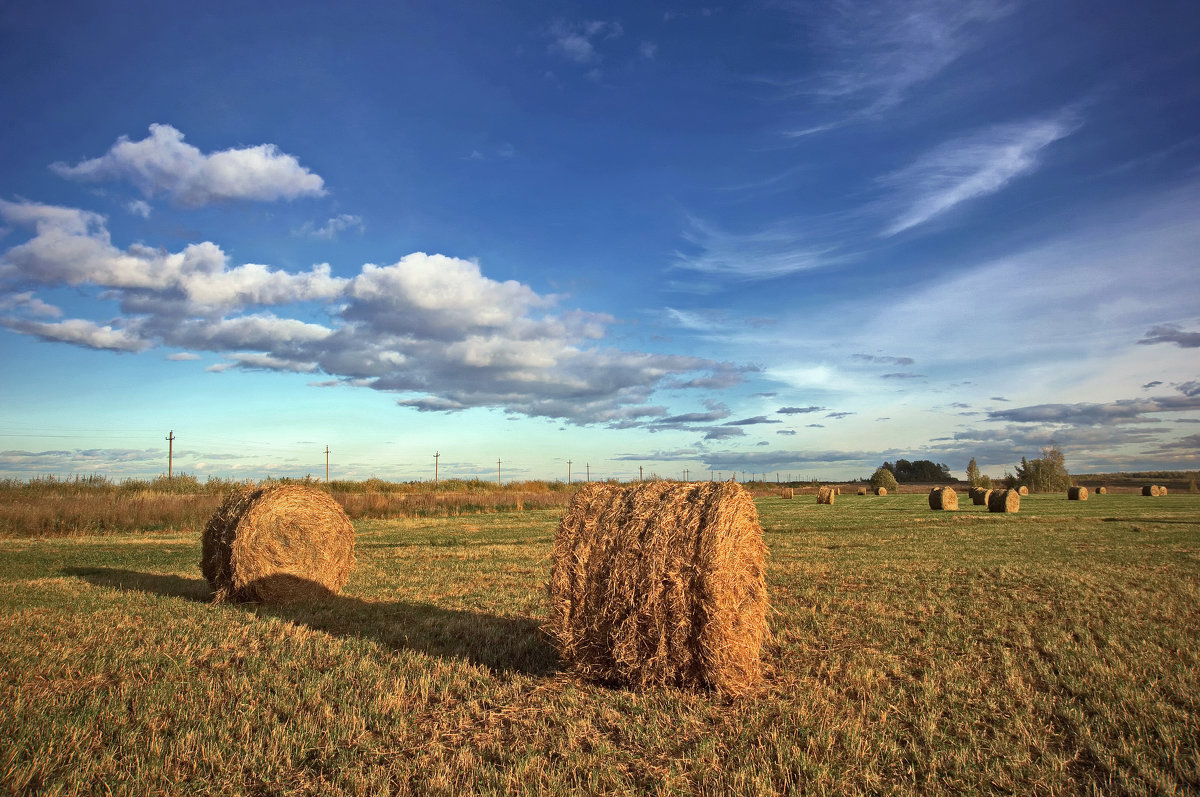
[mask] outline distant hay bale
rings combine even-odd
[[[817,495],[817,504],[827,504],[832,505],[836,494],[835,489],[831,487],[826,487],[824,486],[819,488]]]
[[[1018,489],[1019,495],[1024,496],[1029,495],[1029,489],[1026,485],[1021,485]]]
[[[1164,485],[1159,485],[1159,495],[1164,496],[1168,494],[1168,488]]]
[[[1096,493],[1099,495],[1104,495],[1108,493],[1106,486],[1102,486],[1097,488]]]
[[[857,491],[857,495],[863,496],[867,494],[867,490],[866,487],[859,487]]]
[[[638,687],[662,686],[703,687],[734,695],[750,692],[761,679],[760,649],[770,638],[765,573],[766,550],[755,506],[748,492],[736,483],[716,482],[676,485],[664,481],[628,487],[592,483],[578,491],[556,529],[549,584],[550,614],[545,626],[564,662],[583,676]]]
[[[994,490],[990,492],[987,505],[989,512],[1010,513],[1015,513],[1019,511],[1020,503],[1020,494],[1018,490],[1012,489],[1007,489],[1003,490]]]
[[[930,493],[928,499],[931,510],[959,510],[957,492],[947,486],[942,488],[933,488]]]
[[[840,486],[838,487],[834,487],[834,494],[837,495],[841,495],[841,488]]]
[[[973,488],[971,495],[973,505],[987,506],[989,498],[993,490],[980,487],[978,488]]]
[[[781,497],[785,499],[792,499],[794,493],[793,488],[783,488],[781,491]]]
[[[354,529],[340,505],[324,491],[297,485],[233,490],[210,518],[203,533],[201,571],[216,593],[215,600],[260,601],[267,603],[289,603],[334,595],[343,587],[354,564]]]
[[[886,496],[888,491],[886,487],[878,487],[874,489],[874,494],[878,496]]]
[[[1072,486],[1068,488],[1067,495],[1068,500],[1073,500],[1084,501],[1088,500],[1089,494],[1087,488],[1083,486]]]
[[[1156,485],[1147,485],[1142,487],[1142,496],[1152,496],[1156,497],[1161,495],[1161,488]]]

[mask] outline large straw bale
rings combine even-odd
[[[1068,500],[1073,500],[1084,501],[1088,500],[1089,494],[1087,488],[1083,486],[1072,486],[1068,488],[1067,495]]]
[[[928,499],[931,510],[959,510],[957,493],[951,488],[947,487],[935,488],[931,490]]]
[[[874,494],[878,496],[886,496],[888,492],[886,487],[878,487],[874,489]]]
[[[792,499],[794,494],[793,488],[783,488],[781,491],[781,497],[785,499]]]
[[[1015,513],[1019,511],[1020,503],[1020,494],[1018,490],[1012,489],[1007,489],[1003,490],[992,490],[988,498],[988,512],[1011,513]]]
[[[857,495],[863,496],[867,494],[867,490],[866,487],[859,487],[857,491]]]
[[[834,488],[823,486],[818,489],[817,498],[817,503],[822,504],[827,504],[832,505],[834,502],[836,494]]]
[[[770,638],[765,573],[766,550],[754,503],[742,486],[727,481],[677,485],[666,482],[652,482],[637,486],[589,484],[577,492],[556,531],[549,585],[550,615],[545,627],[566,663],[582,676],[638,687],[662,686],[706,687],[734,695],[751,691],[761,679],[760,649]]]
[[[1142,487],[1142,496],[1152,496],[1156,497],[1161,495],[1161,488],[1156,485],[1147,485]]]
[[[971,495],[973,505],[987,506],[989,497],[994,490],[978,487],[973,489]]]
[[[232,491],[209,520],[202,537],[201,571],[215,591],[215,600],[261,601],[268,603],[288,603],[335,595],[344,585],[354,564],[354,528],[338,503],[325,492],[305,486],[285,485],[267,488],[249,488]]]

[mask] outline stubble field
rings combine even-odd
[[[756,500],[771,556],[768,577],[775,641],[764,656],[770,673],[759,694],[738,700],[670,689],[639,692],[579,681],[563,670],[541,630],[552,536],[561,508],[356,522],[358,565],[341,597],[305,607],[214,605],[199,571],[199,534],[123,532],[94,536],[0,540],[0,790],[15,793],[231,794],[692,793],[1024,793],[1187,794],[1200,790],[1200,496],[1174,493],[1158,499],[1120,493],[1071,503],[1062,495],[1028,495],[1017,515],[992,515],[964,499],[958,512],[931,512],[923,495],[840,496],[831,508],[805,496]]]

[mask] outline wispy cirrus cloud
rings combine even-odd
[[[148,138],[136,142],[123,135],[104,155],[73,165],[57,162],[50,168],[61,177],[83,181],[126,180],[148,197],[165,194],[181,207],[197,207],[227,200],[273,201],[325,194],[323,179],[302,166],[294,156],[282,152],[273,144],[229,149],[206,154],[184,141],[184,134],[168,124],[151,124]],[[148,213],[149,207],[142,203],[132,212]]]
[[[365,232],[366,227],[361,217],[353,214],[340,214],[330,218],[322,225],[318,226],[311,222],[307,222],[295,231],[296,235],[328,240],[335,240],[341,232],[354,231],[361,235]]]
[[[688,225],[681,234],[690,250],[675,252],[673,267],[713,277],[750,281],[772,279],[828,266],[844,261],[847,256],[838,253],[837,245],[816,243],[783,224],[749,233],[733,233],[691,216]]]
[[[998,192],[1015,179],[1033,172],[1040,165],[1043,149],[1074,132],[1080,125],[1074,112],[1065,111],[1052,117],[994,126],[946,142],[925,153],[910,165],[879,178],[879,183],[892,192],[880,205],[893,217],[881,234],[888,237],[923,224],[948,212],[962,203]]]
[[[548,30],[550,41],[548,51],[580,65],[594,65],[603,59],[596,47],[596,42],[621,37],[624,29],[617,21],[592,20],[579,22],[570,22],[563,20],[558,20],[551,24]]]
[[[811,45],[824,63],[815,77],[791,82],[793,92],[822,99],[842,114],[833,120],[802,125],[789,134],[796,137],[827,131],[852,118],[875,118],[901,104],[917,87],[932,80],[979,43],[988,25],[1008,15],[1013,4],[996,0],[834,0],[828,3],[794,2],[783,4],[811,33]]]

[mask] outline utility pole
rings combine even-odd
[[[166,439],[169,443],[168,477],[169,481],[172,477],[173,461],[173,441],[175,438],[172,429],[171,431]]]
[[[328,444],[325,449],[326,463],[326,483],[329,484],[329,460],[330,452]]]
[[[684,480],[686,483],[689,479],[689,473],[690,473],[689,469],[685,469],[685,476]]]
[[[586,463],[586,468],[587,480],[590,484],[590,463]]]
[[[643,466],[639,466],[639,482],[643,482]]]
[[[435,457],[435,486],[438,482],[438,460],[440,456],[440,452],[435,452],[434,459]]]
[[[571,482],[571,470],[572,460],[568,459],[568,484],[572,483]]]
[[[497,466],[497,481],[498,487],[501,486],[501,471],[500,469],[501,461],[498,457]]]

